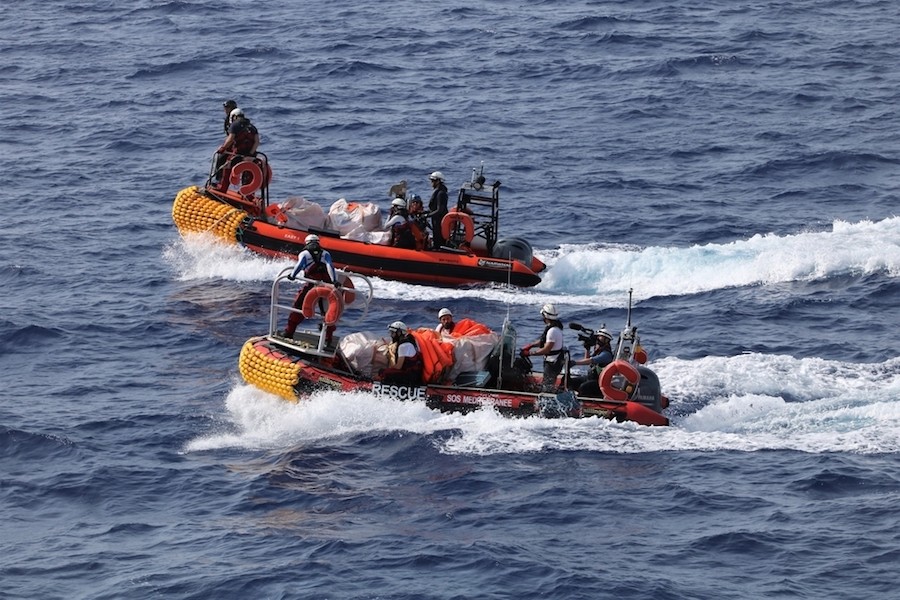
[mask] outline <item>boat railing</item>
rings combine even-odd
[[[241,155],[234,152],[213,154],[206,184],[206,189],[210,191],[224,193],[233,188],[240,197],[264,210],[268,203],[268,185],[272,177],[272,170],[266,154],[258,151],[254,156]]]
[[[279,323],[286,323],[291,313],[303,314],[302,308],[294,308],[294,301],[299,290],[293,287],[322,286],[338,292],[334,297],[341,303],[338,313],[338,322],[352,326],[360,324],[366,317],[373,295],[373,287],[369,278],[363,275],[343,269],[335,271],[342,287],[319,280],[303,277],[289,278],[294,266],[283,269],[272,282],[268,338],[272,342],[311,354],[322,356],[334,356],[334,350],[326,350],[329,327],[325,323],[325,316],[315,309],[313,316],[305,318],[304,323],[310,321],[320,321],[319,326],[314,331],[306,328],[295,333],[294,338],[287,338],[279,333]],[[284,282],[290,282],[292,292],[289,296],[283,288]]]

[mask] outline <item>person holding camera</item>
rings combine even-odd
[[[579,337],[585,344],[586,350],[590,350],[590,355],[584,358],[573,361],[573,365],[589,365],[587,377],[572,380],[571,385],[572,389],[576,389],[579,397],[599,398],[603,396],[599,386],[599,377],[603,369],[614,360],[613,352],[611,347],[612,335],[602,324],[600,328],[596,333],[592,333],[588,330],[583,329]],[[586,332],[587,336],[583,337]]]

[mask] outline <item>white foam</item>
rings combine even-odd
[[[365,393],[322,392],[294,405],[247,385],[237,384],[225,400],[230,430],[196,439],[186,446],[189,452],[225,447],[280,448],[327,439],[341,439],[362,433],[399,431],[427,436],[442,431],[452,435],[433,436],[439,451],[455,454],[520,454],[548,450],[573,450],[620,453],[648,452],[788,449],[809,452],[846,452],[873,453],[900,452],[900,358],[872,366],[811,359],[750,354],[727,358],[713,357],[690,361],[668,358],[652,364],[671,400],[672,427],[648,427],[630,423],[618,423],[598,418],[576,419],[506,418],[489,409],[467,414],[443,414],[426,408],[423,404],[382,399]]]
[[[556,249],[536,249],[535,253],[549,265],[539,286],[523,290],[510,290],[500,285],[468,289],[427,287],[372,278],[376,298],[391,300],[412,298],[436,302],[458,298],[476,298],[514,306],[537,305],[552,301],[564,309],[569,306],[622,307],[627,290],[633,289],[635,302],[651,297],[692,295],[717,289],[823,279],[844,274],[862,275],[879,272],[900,276],[900,217],[892,217],[878,222],[864,221],[858,223],[834,222],[830,231],[813,231],[781,236],[769,234],[723,244],[710,244],[687,247],[639,247],[598,244],[564,245]],[[238,281],[269,281],[294,261],[265,259],[235,245],[224,244],[210,235],[188,235],[171,244],[165,251],[165,258],[182,280],[217,278]]]

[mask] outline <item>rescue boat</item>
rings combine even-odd
[[[600,378],[601,398],[580,397],[567,388],[569,368],[564,369],[560,388],[552,392],[543,392],[528,356],[516,350],[516,331],[507,318],[499,334],[475,321],[462,320],[455,325],[452,338],[441,337],[431,328],[410,329],[423,358],[423,384],[416,386],[390,385],[380,382],[379,372],[388,365],[388,340],[380,335],[357,331],[341,335],[326,335],[330,325],[362,322],[372,297],[372,284],[366,277],[340,270],[341,288],[322,282],[298,279],[302,285],[314,286],[300,309],[292,307],[293,290],[287,279],[290,269],[285,269],[272,283],[269,332],[246,340],[239,355],[239,370],[245,382],[291,402],[301,402],[313,392],[326,390],[346,392],[361,391],[385,398],[424,402],[428,407],[441,411],[466,412],[487,407],[509,416],[539,416],[551,418],[595,416],[647,425],[669,425],[662,411],[668,404],[655,373],[640,363],[642,352],[634,327],[629,326],[621,333],[615,361],[604,369]],[[289,311],[302,311],[305,325],[318,323],[318,328],[299,328],[290,339],[277,329],[278,323],[286,322]]]
[[[332,205],[328,214],[317,204],[294,198],[281,203],[269,203],[268,187],[273,172],[264,153],[240,162],[217,183],[215,179],[215,165],[224,162],[215,155],[205,186],[188,186],[177,193],[172,210],[173,220],[181,234],[209,232],[229,243],[239,244],[256,253],[270,258],[295,258],[303,249],[306,236],[313,232],[320,237],[322,247],[329,251],[336,267],[371,276],[417,284],[451,286],[499,283],[522,287],[536,286],[541,280],[540,274],[547,266],[534,255],[531,245],[519,237],[498,237],[500,181],[487,185],[482,170],[461,186],[456,203],[441,223],[446,243],[439,248],[413,249],[399,248],[388,245],[377,206],[372,203],[357,203],[340,200]],[[405,184],[397,193],[405,193]]]

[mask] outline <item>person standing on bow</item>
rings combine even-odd
[[[439,171],[433,171],[429,177],[433,190],[428,207],[428,217],[430,217],[432,229],[432,237],[435,249],[439,248],[444,245],[445,241],[442,234],[441,222],[448,213],[448,192],[443,173]]]
[[[599,385],[599,378],[602,370],[614,360],[613,352],[611,347],[612,335],[602,324],[600,329],[596,333],[596,343],[589,357],[573,361],[574,365],[589,365],[587,377],[577,380],[573,379],[571,383],[572,390],[576,388],[579,396],[595,398],[603,398]]]
[[[259,133],[257,129],[245,115],[242,109],[236,108],[230,112],[231,123],[229,127],[227,137],[217,151],[221,155],[233,154],[234,158],[224,168],[221,181],[224,187],[219,189],[227,189],[231,169],[247,157],[255,157],[260,141]],[[243,178],[248,178],[251,174],[245,173]],[[245,180],[243,184],[249,182]]]
[[[382,383],[386,384],[416,387],[422,384],[423,369],[424,365],[421,353],[415,340],[408,328],[402,321],[394,321],[388,328],[392,342],[389,347],[388,357],[389,366],[380,372]]]
[[[545,325],[545,329],[539,339],[531,344],[526,345],[522,350],[523,354],[530,356],[544,356],[542,384],[542,392],[553,392],[557,390],[557,379],[564,365],[563,326],[554,305],[549,303],[543,305],[540,313]]]
[[[229,129],[231,124],[231,113],[234,109],[238,108],[236,101],[232,99],[227,99],[223,104],[225,114],[224,121],[224,132],[227,138],[229,133]]]
[[[224,133],[227,139],[231,122],[230,112],[239,107],[234,99],[228,99],[222,103],[225,112],[224,123]],[[216,161],[215,170],[213,174],[213,182],[215,185],[219,181],[226,162],[228,158],[226,154],[217,152],[216,155]]]
[[[452,312],[447,308],[443,308],[438,312],[439,322],[435,329],[435,330],[438,335],[442,337],[451,335],[455,324]]]
[[[304,250],[299,254],[297,264],[287,279],[294,281],[297,277],[333,283],[337,288],[341,287],[329,252],[321,247],[319,237],[313,233],[306,237]],[[306,296],[315,284],[307,281],[299,290],[292,306],[297,311],[290,313],[286,328],[283,332],[283,337],[292,338],[298,326],[305,318],[301,311]],[[336,325],[329,325],[326,329],[326,344],[330,346]],[[323,300],[320,300],[319,310],[324,314]]]

